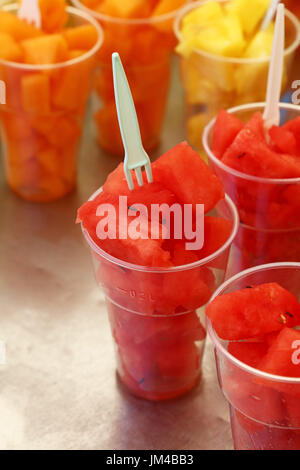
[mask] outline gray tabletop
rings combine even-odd
[[[5,184],[2,166],[0,172],[0,339],[6,343],[6,365],[0,365],[0,449],[170,449],[232,449],[232,444],[227,405],[218,388],[211,344],[207,343],[204,359],[202,382],[187,396],[169,402],[151,403],[132,397],[118,382],[115,375],[113,348],[102,293],[95,284],[88,250],[82,239],[79,227],[74,224],[76,209],[97,188],[103,183],[107,175],[118,163],[116,159],[101,152],[94,141],[91,126],[87,126],[81,151],[77,191],[59,202],[43,205],[26,203],[13,194]],[[182,94],[176,72],[173,80],[162,144],[157,155],[184,139]]]

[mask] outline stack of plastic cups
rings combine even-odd
[[[228,343],[219,338],[208,319],[208,332],[214,344],[216,361],[219,383],[223,393],[229,404],[234,445],[236,450],[299,450],[300,446],[300,378],[282,377],[269,374],[253,368],[240,361],[230,354],[227,349]],[[300,298],[300,263],[276,263],[249,269],[235,276],[224,283],[215,293],[211,301],[217,296],[243,289],[248,285],[258,285],[263,283],[276,282]]]
[[[100,69],[96,83],[95,113],[94,117],[100,146],[109,153],[123,157],[124,152],[119,129],[114,98],[111,58],[112,53],[118,52],[124,65],[133,96],[141,130],[143,144],[147,152],[150,152],[159,145],[169,88],[171,68],[171,54],[176,43],[173,31],[173,22],[179,10],[172,11],[163,15],[149,18],[133,19],[126,19],[105,15],[85,7],[84,1],[72,0],[76,6],[90,13],[100,24],[104,31],[104,43],[98,56]],[[189,0],[182,0],[182,5],[189,2]]]
[[[240,227],[237,238],[234,242],[233,252],[230,269],[231,275],[244,269],[262,264],[284,261],[300,261],[300,178],[286,179],[276,179],[256,177],[242,173],[227,166],[212,153],[211,146],[213,128],[215,120],[212,120],[206,128],[203,135],[203,145],[211,166],[223,184],[226,192],[233,200],[238,210],[240,218]],[[228,111],[245,122],[257,111],[263,112],[266,103],[255,103],[234,108]],[[281,125],[300,116],[300,106],[289,104],[281,104]]]

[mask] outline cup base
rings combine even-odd
[[[154,392],[142,390],[138,390],[135,384],[129,382],[126,378],[122,378],[119,372],[116,370],[117,379],[121,387],[123,387],[131,394],[136,397],[149,401],[166,401],[174,399],[184,395],[188,393],[200,382],[202,378],[202,374],[200,373],[190,382],[183,387],[172,391],[164,392]]]

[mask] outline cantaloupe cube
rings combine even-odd
[[[15,62],[18,62],[22,60],[22,49],[10,34],[0,32],[0,58],[4,60]]]
[[[106,14],[123,18],[134,18],[143,17],[147,16],[150,12],[149,4],[148,0],[104,0],[100,6],[96,9]]]
[[[159,16],[178,9],[185,3],[184,0],[160,0],[157,5],[154,9],[152,13],[152,16]]]
[[[69,53],[68,59],[71,60],[76,59],[86,53],[86,50],[73,49],[75,50],[70,50]]]
[[[74,27],[66,29],[63,33],[65,39],[68,45],[69,49],[73,49],[82,50],[82,49],[87,50],[91,49],[96,43],[98,38],[98,34],[96,28],[92,25],[81,25],[83,26]]]
[[[67,20],[68,15],[66,9],[67,4],[66,0],[39,0],[39,4],[41,13],[42,21],[42,29],[47,33],[52,33],[61,31]]]
[[[37,74],[24,75],[21,81],[22,97],[22,102],[24,110],[29,113],[41,115],[48,114],[50,111],[50,87],[49,78],[47,75],[40,73],[35,73]]]
[[[54,34],[52,35],[45,35],[41,37],[27,40],[21,42],[21,46],[23,50],[25,63],[30,64],[42,65],[47,64],[53,64],[66,61],[68,58],[68,46],[66,41],[61,34]]]
[[[24,40],[25,39],[37,37],[42,35],[42,31],[41,31],[30,25],[26,22],[18,18],[15,14],[0,10],[0,31],[3,33],[7,33],[11,35],[16,41]]]
[[[90,80],[91,73],[95,63],[93,58],[72,65],[72,66],[65,67],[61,72],[60,75],[56,77],[52,87],[52,96],[51,96],[53,107],[64,110],[77,110],[81,108],[85,105],[89,92],[91,83]]]

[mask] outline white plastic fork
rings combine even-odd
[[[279,4],[280,0],[272,0],[270,5],[263,20],[261,25],[261,29],[262,31],[266,31],[268,28],[276,12],[278,4]]]
[[[274,34],[272,52],[269,70],[266,99],[266,105],[263,116],[265,124],[265,129],[267,130],[274,125],[279,125],[280,121],[280,109],[279,105],[281,93],[283,69],[284,63],[285,30],[285,18],[284,13],[285,11],[284,4],[280,3],[277,8],[277,13]]]
[[[135,171],[136,176],[139,186],[143,186],[144,182],[143,180],[142,169],[144,166],[149,184],[153,182],[151,163],[150,159],[143,147],[137,116],[131,92],[121,60],[118,53],[114,53],[112,57],[114,84],[115,98],[119,123],[125,152],[124,167],[124,171],[130,191],[134,189],[134,186],[131,172]]]
[[[18,15],[19,19],[25,20],[27,23],[32,25],[39,29],[41,29],[41,15],[39,5],[39,0],[22,0],[21,5],[18,11]]]

